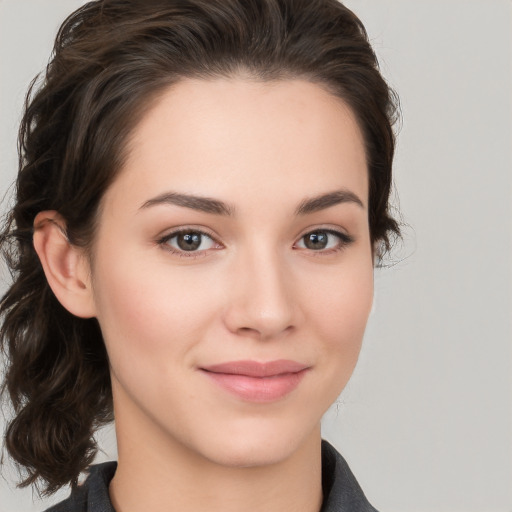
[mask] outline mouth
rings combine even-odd
[[[285,360],[278,360],[261,363],[256,361],[234,361],[199,368],[204,374],[224,390],[245,401],[260,403],[265,403],[280,400],[297,388],[302,379],[310,368],[309,366],[295,361]]]

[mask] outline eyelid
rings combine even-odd
[[[308,234],[319,231],[323,231],[337,235],[343,238],[349,239],[353,239],[354,237],[348,233],[346,229],[338,225],[328,224],[320,224],[318,225],[309,226],[301,231],[297,237],[297,241],[298,240]]]
[[[161,235],[157,235],[157,239],[167,239],[177,235],[181,233],[191,232],[195,232],[200,233],[206,235],[215,240],[218,241],[218,236],[210,229],[203,226],[191,224],[192,225],[181,225],[163,230]]]
[[[303,250],[311,254],[316,255],[328,254],[342,250],[354,242],[355,238],[339,227],[320,225],[321,226],[310,227],[301,233],[294,244],[295,249]],[[340,241],[337,247],[332,248],[315,250],[304,247],[296,247],[299,242],[305,238],[303,237],[316,232],[324,232],[336,236]]]
[[[158,236],[156,240],[156,244],[172,254],[182,257],[192,258],[206,255],[206,253],[212,250],[218,250],[225,246],[218,239],[218,237],[210,230],[208,228],[191,225],[189,226],[180,226],[167,231],[162,235]],[[211,239],[218,247],[194,251],[188,251],[176,249],[167,243],[171,239],[183,233],[198,233]]]

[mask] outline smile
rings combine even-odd
[[[200,368],[201,371],[223,389],[246,401],[261,403],[272,402],[283,398],[296,388],[310,367],[294,361],[284,360],[278,360],[264,363],[253,361],[234,361]]]

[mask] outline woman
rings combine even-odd
[[[399,230],[389,211],[395,106],[359,19],[336,0],[168,0],[157,2],[106,0],[88,3],[68,18],[58,34],[54,55],[39,91],[29,95],[20,133],[21,156],[16,201],[2,238],[15,279],[2,301],[2,341],[10,359],[5,384],[16,413],[6,432],[7,451],[26,471],[25,486],[41,480],[49,493],[70,482],[73,494],[53,511],[240,510],[373,511],[342,457],[320,437],[320,418],[344,387],[355,367],[373,295],[373,268]],[[93,467],[85,484],[76,486],[80,473],[88,470],[95,453],[94,431],[115,418],[119,461]]]

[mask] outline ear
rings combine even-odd
[[[66,224],[62,216],[57,211],[42,211],[37,214],[34,221],[34,228],[33,243],[40,260],[49,285],[62,306],[75,316],[86,318],[94,317],[96,313],[91,284],[90,267],[89,262],[83,250],[69,242],[66,233]]]

